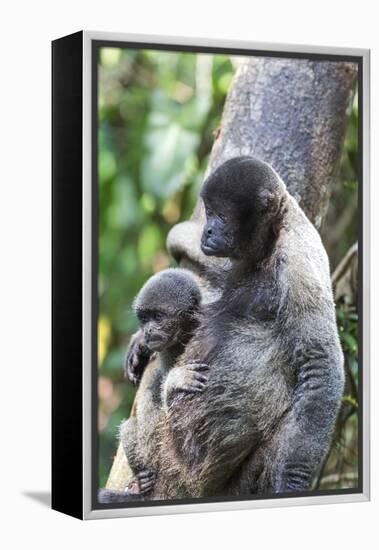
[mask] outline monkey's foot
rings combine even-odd
[[[139,490],[140,494],[144,495],[148,493],[153,489],[155,482],[155,473],[152,471],[147,469],[139,472],[137,475]]]
[[[196,360],[185,365],[185,382],[182,388],[184,392],[193,393],[199,393],[205,390],[208,379],[207,375],[209,370],[209,365],[198,360]]]

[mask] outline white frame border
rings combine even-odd
[[[83,31],[83,233],[82,237],[83,251],[83,274],[82,278],[83,302],[83,325],[82,329],[83,349],[83,519],[95,519],[215,511],[240,510],[248,509],[366,501],[370,500],[370,295],[370,50],[353,48],[282,44],[255,42],[160,36],[89,31]],[[136,42],[182,46],[231,48],[293,53],[340,55],[362,57],[363,134],[362,213],[363,272],[362,291],[363,325],[365,329],[362,339],[362,348],[365,360],[362,366],[363,380],[362,392],[363,400],[361,407],[363,418],[362,426],[363,492],[339,495],[298,497],[240,501],[236,502],[231,501],[211,503],[186,504],[93,510],[91,500],[92,475],[91,444],[91,393],[92,360],[91,356],[92,290],[92,210],[91,206],[92,192],[92,157],[91,153],[92,143],[91,123],[92,119],[92,61],[91,54],[93,40],[124,42]]]

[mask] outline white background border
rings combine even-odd
[[[372,287],[372,448],[372,501],[367,503],[279,508],[233,512],[82,522],[50,510],[44,504],[50,483],[50,183],[50,40],[84,28],[137,33],[211,37],[257,41],[372,48],[372,152],[379,151],[379,105],[375,98],[379,97],[379,40],[375,2],[369,0],[336,2],[295,0],[254,2],[235,0],[231,3],[168,0],[128,2],[124,0],[47,2],[43,0],[31,2],[15,0],[2,6],[2,84],[0,88],[2,110],[1,139],[2,161],[1,184],[2,316],[2,396],[0,401],[2,432],[1,472],[2,476],[2,538],[10,548],[64,549],[85,547],[91,550],[115,548],[180,549],[216,548],[228,550],[249,547],[312,550],[323,548],[374,548],[377,540],[379,509],[379,425],[379,401],[375,395],[379,390],[378,360],[379,356],[379,300],[378,285]],[[379,278],[378,252],[379,216],[374,212],[372,216],[372,281]],[[372,155],[372,212],[379,204],[379,157]]]
[[[369,328],[369,259],[367,253],[369,249],[369,81],[369,51],[357,49],[303,46],[283,44],[275,44],[203,39],[154,36],[86,31],[83,35],[83,168],[83,301],[83,398],[84,408],[83,423],[84,445],[83,476],[84,481],[83,502],[84,518],[93,519],[213,511],[308,505],[315,504],[356,502],[368,500],[369,494],[369,332],[365,332],[363,342],[365,362],[363,366],[363,422],[363,494],[352,494],[256,500],[235,502],[189,504],[96,510],[91,510],[91,469],[92,465],[91,426],[91,373],[92,369],[91,348],[91,270],[92,265],[91,256],[92,245],[91,230],[91,218],[92,214],[91,197],[92,176],[91,171],[92,158],[91,151],[91,118],[92,74],[91,43],[96,40],[111,41],[203,46],[282,52],[291,52],[335,54],[350,56],[359,55],[363,57],[363,130],[364,134],[363,169],[364,192],[363,197],[364,269],[365,276],[363,298],[364,326]]]

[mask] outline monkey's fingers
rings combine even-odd
[[[143,470],[137,474],[139,489],[141,494],[145,494],[149,492],[153,489],[155,481],[155,474],[153,471],[147,470]]]
[[[128,378],[133,385],[138,386],[140,382],[141,378],[142,377],[138,376],[135,374],[130,373],[129,375],[128,373]]]
[[[200,393],[204,391],[206,387],[206,383],[204,382],[194,380],[193,382],[187,385],[183,388],[184,391],[188,393]]]
[[[124,374],[125,378],[128,378],[131,382],[134,375],[134,356],[131,350],[129,349],[125,356],[124,363]]]
[[[137,475],[138,479],[143,479],[148,478],[156,476],[155,475],[154,471],[147,469],[143,470],[141,470]]]
[[[203,374],[202,374],[199,372],[195,372],[193,376],[194,376],[194,380],[199,382],[206,383],[208,381],[208,377]]]
[[[138,384],[145,368],[148,364],[152,355],[151,350],[146,345],[143,334],[140,330],[132,336],[124,361],[124,373],[125,377],[135,384]]]
[[[146,366],[149,362],[151,356],[151,352],[146,352],[146,348],[142,348],[135,345],[129,350],[126,356],[124,364],[124,376],[132,382],[133,384],[138,385],[141,379]]]
[[[143,495],[145,495],[152,491],[152,490],[154,487],[154,481],[143,484],[140,484],[140,493]]]
[[[135,370],[131,365],[130,363],[127,363],[124,368],[124,375],[129,381],[135,385],[138,385],[140,381],[141,377],[141,373],[135,371]]]
[[[201,372],[210,370],[209,369],[209,365],[205,363],[196,362],[192,362],[188,364],[187,363],[187,367],[196,372]]]
[[[138,367],[139,363],[139,357],[136,351],[136,349],[131,355],[129,361],[131,368],[134,369]]]

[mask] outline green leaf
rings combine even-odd
[[[340,336],[343,344],[343,347],[348,351],[355,353],[357,350],[357,342],[356,340],[350,333],[346,332],[340,332]]]
[[[100,49],[100,63],[103,67],[110,68],[117,66],[121,57],[122,51],[119,47],[108,47]]]
[[[156,251],[163,245],[162,239],[159,228],[156,224],[147,224],[143,229],[140,235],[138,242],[138,253],[142,263],[146,265],[150,263],[151,259]]]

